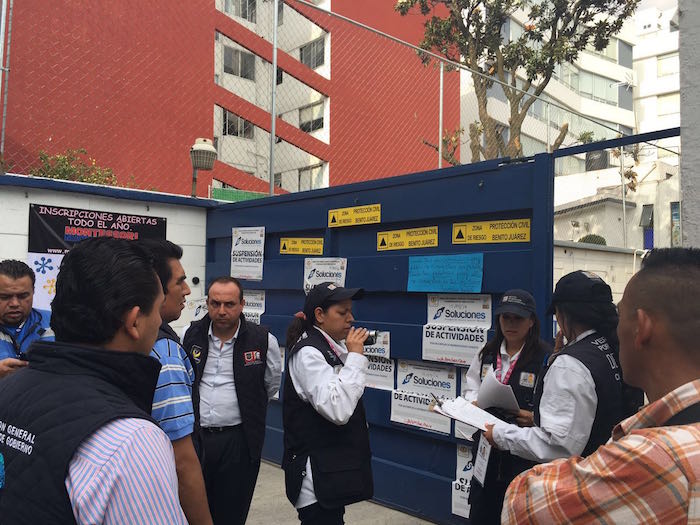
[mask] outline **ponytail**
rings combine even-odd
[[[287,351],[291,350],[292,346],[296,343],[304,332],[313,327],[313,323],[307,319],[303,312],[297,312],[294,318],[287,329],[286,338],[286,345]]]

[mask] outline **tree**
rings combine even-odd
[[[582,237],[577,241],[580,243],[586,243],[590,244],[603,245],[603,246],[607,245],[605,238],[599,235],[590,233]]]
[[[115,186],[119,183],[111,168],[105,168],[98,166],[95,159],[87,156],[86,149],[68,149],[63,153],[52,155],[43,150],[39,152],[39,165],[30,171],[30,175],[37,177],[90,183]]]
[[[403,16],[416,6],[422,15],[427,17],[421,48],[444,56],[471,69],[479,120],[469,125],[469,136],[472,140],[472,162],[504,156],[522,157],[521,128],[529,109],[551,80],[556,65],[565,62],[573,62],[581,51],[591,44],[598,50],[605,49],[611,36],[617,34],[625,22],[633,13],[640,0],[398,0],[394,8]],[[504,126],[489,114],[488,91],[495,84],[494,79],[498,80],[509,105],[509,131],[507,143],[503,137]],[[508,41],[503,38],[502,29],[505,23],[520,8],[528,15],[522,35],[516,40]],[[556,150],[562,143],[568,131],[568,124],[564,124],[551,148]],[[419,55],[426,65],[433,58],[424,53]],[[483,146],[480,139],[474,146],[474,138],[483,138]]]

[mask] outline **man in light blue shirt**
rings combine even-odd
[[[161,368],[153,400],[152,415],[171,440],[175,456],[181,505],[190,524],[212,524],[201,467],[193,442],[194,416],[192,397],[192,387],[194,380],[194,372],[191,362],[180,344],[179,338],[169,324],[179,318],[184,307],[186,298],[190,291],[180,259],[183,253],[181,247],[167,240],[144,240],[143,244],[153,256],[155,269],[162,283],[165,299],[160,311],[162,322],[151,356],[161,361]]]

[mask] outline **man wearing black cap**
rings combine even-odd
[[[559,327],[569,343],[552,356],[536,387],[534,403],[535,407],[534,420],[536,427],[520,428],[514,425],[497,424],[484,434],[492,444],[524,458],[539,462],[577,455],[587,456],[609,439],[612,427],[625,417],[622,392],[622,379],[617,357],[617,315],[610,288],[600,277],[590,272],[576,271],[562,277],[556,285],[549,311],[555,313]]]
[[[370,451],[366,420],[361,399],[364,391],[367,359],[363,354],[363,344],[368,334],[367,330],[353,328],[352,299],[359,299],[363,293],[361,289],[345,288],[327,282],[315,286],[306,298],[303,312],[298,313],[287,334],[287,345],[289,358],[284,389],[283,417],[285,450],[283,460],[287,496],[297,510],[302,525],[342,525],[345,505],[371,498],[373,493]]]
[[[209,285],[207,296],[208,314],[201,320],[193,322],[184,337],[183,346],[195,364],[195,382],[193,388],[193,401],[196,424],[200,426],[204,452],[203,467],[207,497],[214,524],[244,524],[250,507],[259,470],[265,431],[266,412],[269,399],[278,391],[281,372],[281,358],[277,339],[264,328],[246,320],[242,310],[245,304],[241,282],[232,277],[224,276],[214,279]]]

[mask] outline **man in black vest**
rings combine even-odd
[[[195,364],[194,407],[196,423],[201,427],[203,450],[203,471],[211,515],[215,524],[245,524],[258,475],[265,432],[265,420],[268,401],[279,389],[281,370],[281,357],[277,339],[265,329],[246,320],[242,312],[244,306],[243,289],[239,281],[232,277],[218,277],[211,282],[207,294],[208,313],[202,320],[193,322],[185,335],[183,345]]]
[[[4,459],[5,473],[0,478],[0,518],[3,525],[53,523],[187,523],[178,500],[176,472],[169,440],[149,415],[160,364],[149,356],[161,322],[159,311],[163,300],[163,291],[147,252],[133,242],[104,237],[84,241],[73,248],[63,259],[57,281],[51,321],[56,342],[34,342],[27,354],[28,366],[0,381],[0,465]]]
[[[619,323],[617,329],[620,345],[620,360],[625,379],[629,384],[644,389],[650,403],[615,427],[612,433],[612,442],[599,448],[586,458],[576,457],[537,466],[516,478],[508,488],[501,523],[689,523],[697,520],[700,497],[700,358],[697,341],[700,330],[700,250],[673,248],[652,251],[643,261],[642,269],[629,281],[619,306]]]
[[[178,476],[179,492],[181,504],[190,525],[211,525],[212,521],[208,506],[201,466],[194,444],[194,415],[192,399],[192,389],[194,381],[194,371],[190,360],[180,344],[180,339],[169,324],[180,318],[187,297],[191,291],[186,281],[186,275],[180,260],[183,254],[181,247],[165,239],[151,239],[141,241],[153,258],[154,266],[161,282],[166,297],[160,310],[162,322],[151,356],[159,360],[161,369],[153,402],[152,416],[169,437],[173,447]]]

